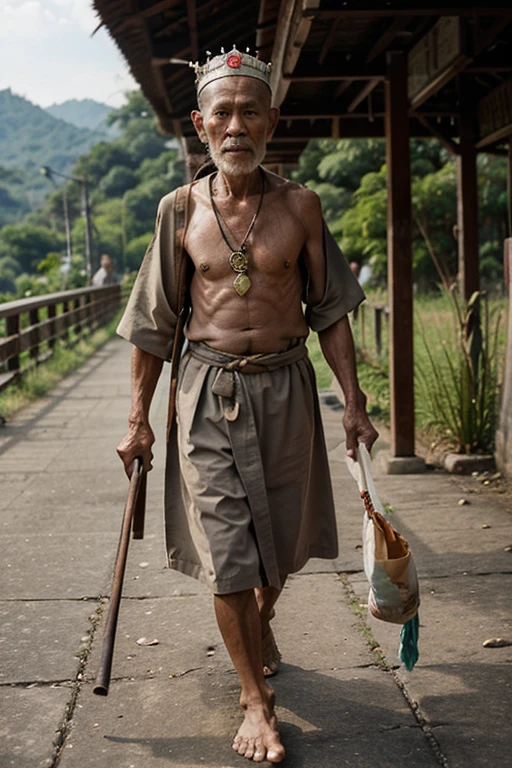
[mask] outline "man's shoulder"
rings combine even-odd
[[[289,198],[289,200],[300,206],[304,205],[307,206],[314,204],[319,205],[319,200],[318,195],[312,190],[298,182],[287,179],[267,170],[266,171],[269,189],[274,190]]]

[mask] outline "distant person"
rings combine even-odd
[[[354,261],[350,262],[349,266],[352,272],[357,279],[359,279],[360,272],[361,268],[358,262]]]
[[[360,267],[359,263],[355,261],[351,261],[349,264],[350,269],[357,280],[359,281]],[[353,319],[357,321],[359,306],[356,306],[353,311]]]
[[[114,272],[114,266],[112,258],[106,254],[102,254],[100,262],[100,269],[93,275],[92,282],[93,287],[103,287],[117,284],[118,281]]]

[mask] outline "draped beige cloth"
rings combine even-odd
[[[336,558],[338,549],[332,490],[314,373],[302,340],[283,353],[243,358],[214,350],[204,344],[190,343],[181,362],[175,420],[168,443],[165,489],[166,540],[170,567],[206,582],[215,594],[223,594],[264,585],[281,587],[280,575],[299,571],[310,557]],[[160,202],[155,233],[144,260],[117,333],[142,349],[164,359],[169,359],[178,310],[174,243],[175,225],[174,214],[175,192]],[[313,330],[322,331],[355,308],[365,296],[330,233],[325,226],[326,283],[322,300],[313,306],[307,302],[307,283],[305,289],[307,323]]]

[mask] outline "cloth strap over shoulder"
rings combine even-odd
[[[187,276],[188,276],[187,257],[184,246],[185,237],[189,219],[189,207],[192,185],[185,188],[181,187],[177,190],[174,210],[175,254],[175,267],[177,291],[177,321],[171,355],[171,370],[168,413],[167,434],[168,440],[174,422],[177,386],[179,371],[179,365],[184,342],[184,327],[189,310]]]

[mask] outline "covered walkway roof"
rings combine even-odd
[[[477,132],[479,147],[493,146],[512,122],[512,59],[512,8],[508,2],[490,6],[481,3],[453,2],[445,6],[424,2],[389,2],[316,0],[94,0],[95,7],[151,103],[165,132],[187,139],[195,136],[188,114],[196,106],[192,70],[171,60],[205,60],[207,49],[216,55],[222,46],[252,47],[263,60],[272,60],[275,101],[282,109],[281,120],[267,157],[267,162],[295,163],[310,138],[384,136],[386,53],[401,50],[407,53],[410,136],[435,136],[456,151],[453,139],[458,136],[459,96],[459,75],[463,74],[478,120]]]
[[[500,143],[512,137],[512,9],[509,2],[492,5],[456,0],[445,6],[418,0],[246,0],[95,0],[94,4],[156,112],[163,130],[182,139],[190,171],[205,158],[188,115],[195,106],[194,73],[177,60],[204,60],[208,49],[214,54],[234,43],[242,50],[249,45],[265,61],[271,60],[274,104],[281,107],[281,119],[266,156],[266,164],[295,163],[310,138],[385,137],[388,193],[388,291],[390,310],[390,385],[392,454],[399,458],[413,457],[415,440],[414,397],[412,262],[412,219],[409,138],[414,136],[437,137],[456,157],[458,206],[459,289],[467,300],[479,287],[479,257],[477,151],[484,149],[501,152]],[[509,155],[509,188],[512,188],[512,151]]]

